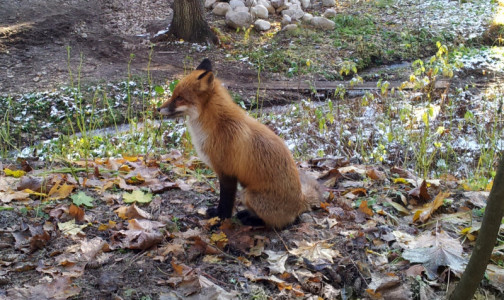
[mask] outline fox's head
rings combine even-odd
[[[205,58],[196,69],[178,83],[171,98],[160,106],[158,110],[161,114],[170,118],[187,115],[191,117],[197,117],[214,89],[214,76],[211,63],[209,59]]]

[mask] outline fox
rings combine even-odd
[[[207,218],[218,217],[222,220],[232,217],[238,184],[242,187],[241,197],[247,209],[237,212],[236,216],[244,225],[259,226],[267,226],[280,229],[294,222],[300,214],[320,204],[322,197],[321,187],[315,179],[299,171],[291,153],[282,139],[269,128],[247,114],[245,110],[233,101],[228,91],[214,74],[211,61],[206,57],[196,69],[179,81],[170,98],[158,108],[159,113],[166,118],[186,117],[186,124],[198,157],[215,172],[219,180],[220,192],[218,206],[207,209]]]

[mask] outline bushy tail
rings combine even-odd
[[[320,207],[320,204],[323,200],[323,186],[317,182],[314,178],[308,175],[301,171],[299,173],[301,183],[301,187],[304,200],[307,205],[307,209],[310,210],[315,207]]]

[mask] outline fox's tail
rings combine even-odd
[[[301,183],[301,187],[304,200],[307,205],[307,209],[310,210],[315,207],[319,207],[321,202],[323,201],[323,186],[317,182],[314,178],[308,175],[301,171],[299,173]]]

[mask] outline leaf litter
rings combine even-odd
[[[131,176],[127,171],[115,175],[104,172],[79,172],[75,178],[64,173],[53,173],[48,176],[40,176],[40,171],[34,170],[19,178],[1,177],[0,188],[5,191],[29,185],[40,191],[35,182],[46,182],[47,194],[28,193],[24,202],[4,202],[14,208],[1,216],[7,226],[0,234],[0,243],[4,248],[0,261],[6,272],[3,276],[11,281],[26,273],[38,278],[45,274],[46,281],[32,281],[23,285],[13,285],[6,289],[7,295],[14,297],[29,296],[44,288],[54,291],[55,295],[107,295],[127,292],[118,286],[112,291],[105,288],[94,291],[90,286],[103,284],[99,280],[120,282],[126,279],[122,274],[145,272],[161,299],[201,299],[210,295],[231,299],[237,295],[252,295],[258,291],[277,297],[321,297],[327,299],[344,295],[366,295],[372,298],[406,297],[419,288],[426,294],[443,295],[444,291],[428,284],[436,281],[441,285],[446,282],[446,271],[456,278],[461,275],[474,241],[470,239],[459,240],[464,228],[478,225],[473,222],[482,217],[476,213],[481,206],[477,192],[465,191],[461,182],[456,189],[446,187],[451,181],[440,180],[434,184],[427,184],[428,180],[419,181],[414,174],[406,170],[348,164],[338,167],[336,163],[327,164],[327,158],[324,164],[316,160],[302,164],[305,169],[310,169],[327,189],[325,202],[319,208],[300,216],[300,221],[281,231],[243,226],[232,219],[221,223],[217,219],[205,220],[204,211],[217,198],[209,185],[197,194],[189,188],[190,177],[159,170],[156,176],[145,176],[143,180],[121,185],[120,181]],[[501,290],[499,266],[490,265],[488,285]],[[151,169],[142,158],[128,171],[140,174]],[[109,159],[103,168],[119,169],[131,160]],[[129,287],[150,296],[148,289],[133,281],[126,281]],[[22,254],[38,252],[42,255],[38,263]],[[171,187],[152,195],[161,181]],[[397,180],[397,173],[413,181]],[[93,275],[101,270],[106,273],[102,277]],[[446,203],[448,197],[460,200]],[[462,217],[473,214],[473,219]],[[477,235],[477,229],[470,234]]]

